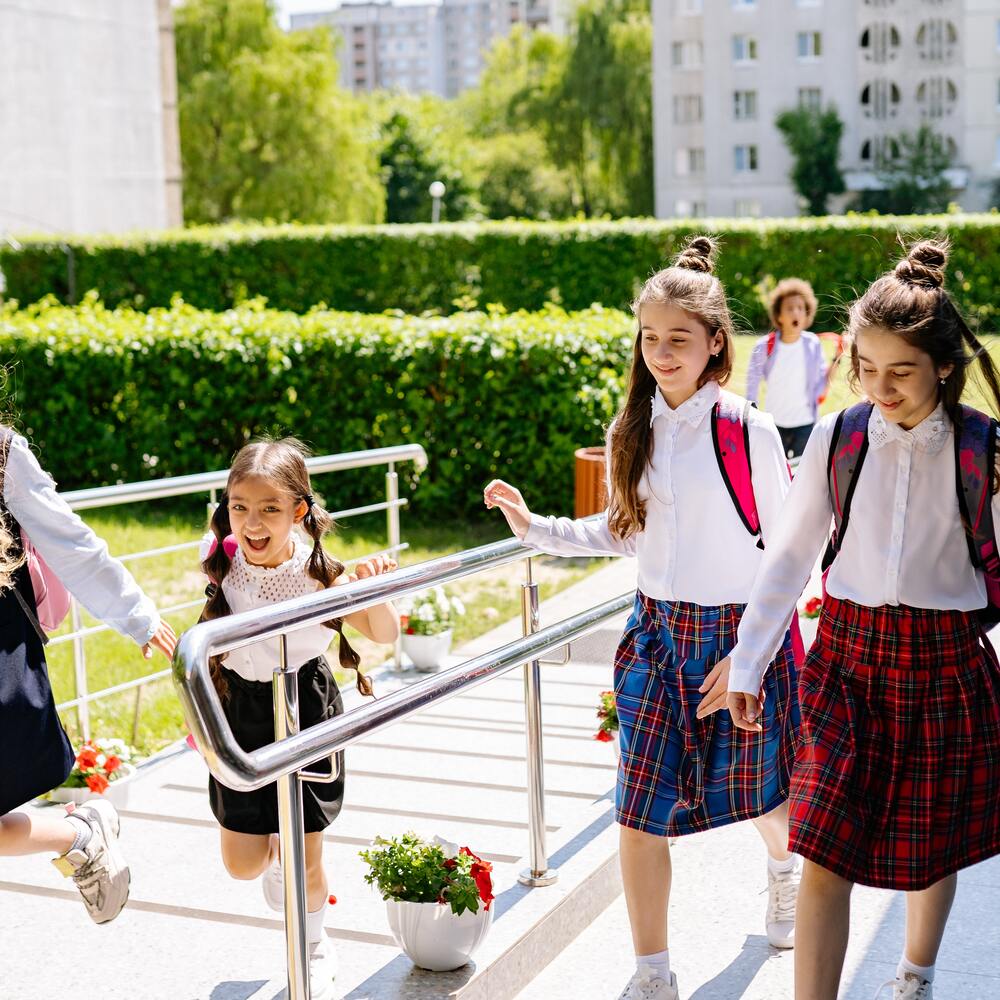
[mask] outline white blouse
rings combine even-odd
[[[293,534],[293,554],[288,560],[273,568],[258,566],[247,561],[241,548],[237,548],[228,573],[223,581],[223,592],[233,613],[249,611],[315,593],[323,585],[308,575],[306,567],[313,547]],[[279,661],[279,638],[273,638],[231,651],[225,656],[224,665],[247,680],[270,683]],[[336,632],[320,623],[287,634],[288,667],[298,668],[310,660],[325,653]]]
[[[741,520],[719,470],[711,433],[710,411],[720,397],[719,384],[712,380],[676,409],[671,409],[658,391],[651,399],[651,418],[654,440],[652,458],[639,485],[639,496],[646,501],[645,529],[623,541],[611,533],[605,519],[590,524],[570,519],[534,515],[524,540],[539,550],[556,555],[624,554],[638,556],[638,590],[656,600],[686,601],[706,606],[747,602],[763,554]],[[752,408],[748,417],[753,488],[765,544],[774,532],[790,479],[781,442],[771,416]]]
[[[866,606],[903,605],[926,609],[972,611],[986,606],[986,593],[982,573],[973,568],[957,502],[953,426],[941,405],[910,432],[884,419],[876,407],[868,424],[869,448],[855,485],[850,518],[839,553],[829,571],[826,588],[830,595]],[[769,540],[760,573],[738,633],[738,643],[732,655],[729,689],[757,694],[762,677],[779,644],[784,623],[789,619],[831,531],[833,511],[826,469],[837,414],[829,414],[817,424],[798,467],[777,533]],[[991,498],[994,521],[1000,526],[1000,497]]]
[[[45,561],[63,584],[92,615],[141,645],[146,644],[159,627],[160,619],[154,604],[143,592],[126,568],[109,554],[107,547],[57,493],[54,479],[43,470],[23,437],[13,435],[3,476],[3,499],[7,507]]]

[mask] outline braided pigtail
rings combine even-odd
[[[231,532],[228,504],[228,494],[224,493],[218,506],[212,515],[211,526],[216,542],[214,550],[202,561],[202,569],[210,581],[206,589],[207,600],[199,618],[199,622],[207,621],[226,616],[232,613],[225,596],[222,584],[231,567],[231,561],[225,549],[224,540]],[[222,663],[225,658],[225,654],[210,657],[210,676],[221,699],[225,700],[228,696],[229,686],[222,669]]]

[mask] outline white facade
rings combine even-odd
[[[330,23],[342,37],[339,53],[341,84],[354,91],[389,89],[431,93],[451,97],[476,84],[485,64],[485,55],[497,37],[506,36],[517,22],[561,32],[564,25],[556,13],[558,0],[441,0],[433,3],[397,5],[386,0],[378,2],[345,3],[331,11],[291,15],[292,30]]]
[[[879,147],[901,132],[913,132],[924,122],[930,123],[952,148],[956,167],[950,175],[962,206],[973,211],[988,206],[993,179],[1000,174],[1000,0],[654,0],[654,127],[657,216],[785,216],[799,214],[798,198],[787,176],[793,162],[773,121],[780,110],[804,103],[836,107],[845,125],[840,160],[850,191],[872,186]]]
[[[0,5],[0,233],[23,231],[94,233],[180,225],[180,174],[172,23],[169,0],[4,0]]]

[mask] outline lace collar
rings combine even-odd
[[[659,417],[663,417],[669,422],[684,422],[693,427],[699,426],[705,416],[719,400],[721,391],[718,382],[713,379],[708,382],[677,408],[672,409],[658,390],[651,399],[651,409],[650,426]]]
[[[877,450],[892,441],[922,449],[932,455],[939,453],[947,440],[952,425],[944,410],[943,404],[939,403],[935,410],[911,430],[905,430],[897,424],[885,420],[880,410],[875,406],[870,418],[868,431],[870,448]]]
[[[238,563],[248,576],[261,579],[268,578],[298,577],[302,576],[312,550],[301,538],[293,534],[293,552],[290,558],[274,567],[267,567],[250,563],[246,558],[241,547],[237,547],[233,562]]]

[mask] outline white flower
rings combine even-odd
[[[441,847],[446,859],[458,857],[460,849],[458,844],[446,840],[435,834],[432,840],[433,845]]]
[[[435,621],[437,617],[436,612],[433,606],[428,604],[424,604],[418,609],[416,617],[421,621],[427,622],[431,622]]]
[[[452,597],[451,602],[452,610],[456,615],[460,616],[465,615],[466,609],[462,601],[457,597]]]

